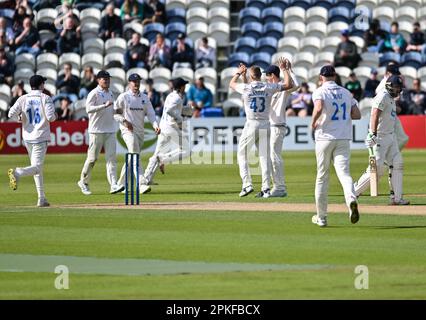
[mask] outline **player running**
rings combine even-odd
[[[129,153],[141,153],[144,141],[144,120],[146,115],[151,123],[157,136],[160,132],[160,129],[158,125],[153,107],[148,97],[144,93],[140,92],[140,83],[142,79],[138,74],[134,73],[128,77],[129,85],[129,90],[119,95],[114,106],[114,119],[120,123],[120,129],[123,139],[126,144]],[[140,189],[140,193],[146,193],[151,189],[144,180],[144,172],[142,166],[139,161],[139,166],[138,171],[133,170],[134,173],[139,172],[139,180],[141,184]],[[124,164],[122,168],[120,177],[117,183],[121,188],[124,188],[125,170],[126,165]]]
[[[91,172],[98,158],[101,149],[104,148],[105,152],[107,176],[108,181],[111,187],[109,192],[112,194],[122,191],[124,187],[117,185],[116,166],[117,168],[116,153],[116,124],[114,120],[113,102],[114,98],[112,93],[109,89],[110,83],[110,75],[107,71],[100,70],[97,75],[98,86],[89,93],[86,100],[86,108],[89,118],[88,130],[89,136],[89,145],[87,153],[87,157],[82,170],[80,179],[77,183],[83,194],[88,195],[92,194],[89,187]]]
[[[291,88],[287,90],[278,92],[272,96],[270,116],[269,118],[271,127],[270,146],[271,171],[274,185],[270,193],[270,197],[287,197],[287,191],[284,176],[284,162],[282,156],[282,152],[283,142],[286,131],[286,108],[288,99],[292,92],[296,91],[299,87],[296,77],[292,71],[290,62],[287,60],[288,68],[284,73],[285,78],[289,77],[291,81]],[[270,83],[280,83],[280,68],[276,65],[270,65],[265,72],[267,81]]]
[[[269,159],[270,147],[270,127],[269,116],[272,96],[277,92],[287,90],[291,88],[288,76],[288,64],[285,59],[280,58],[278,62],[281,69],[286,76],[284,83],[267,83],[261,81],[261,69],[255,65],[249,68],[249,77],[250,83],[237,83],[238,78],[247,71],[247,67],[241,64],[237,72],[233,77],[229,86],[234,90],[242,94],[246,116],[246,122],[239,140],[238,151],[238,161],[241,179],[242,179],[242,190],[238,196],[243,197],[254,191],[248,164],[248,155],[254,143],[259,152],[260,165],[262,176],[262,186],[261,190],[255,197],[270,198],[270,163]]]
[[[397,75],[393,75],[387,81],[384,89],[376,95],[373,101],[370,120],[370,128],[366,140],[366,147],[373,148],[376,159],[378,179],[384,174],[384,162],[386,161],[393,169],[391,180],[393,188],[394,195],[390,200],[390,205],[408,205],[410,202],[402,198],[403,194],[403,160],[397,141],[395,123],[397,118],[395,98],[397,98],[401,92],[403,85],[402,79]],[[368,189],[370,182],[369,167],[355,185],[355,191],[358,196]]]
[[[188,138],[184,131],[184,115],[188,113],[188,109],[192,112],[191,108],[183,106],[183,96],[185,91],[185,87],[188,82],[180,77],[172,80],[173,86],[173,90],[166,98],[164,105],[163,114],[160,123],[160,127],[161,131],[158,137],[156,148],[154,153],[149,160],[147,168],[145,172],[144,180],[147,185],[141,186],[145,194],[151,190],[148,184],[152,184],[153,177],[158,169],[164,174],[164,165],[184,158],[190,155],[190,148]]]
[[[314,104],[314,108],[312,116],[311,128],[315,131],[315,147],[317,163],[317,174],[315,191],[315,195],[317,214],[312,217],[312,222],[321,227],[327,226],[327,215],[329,172],[330,163],[333,162],[337,176],[343,188],[346,202],[349,209],[349,215],[351,223],[358,223],[359,217],[357,199],[353,185],[353,181],[350,175],[350,141],[352,138],[352,119],[361,119],[361,114],[356,101],[348,90],[340,86],[335,83],[336,73],[334,67],[330,65],[326,65],[321,68],[320,75],[322,86],[316,89],[312,96]]]
[[[34,176],[34,179],[38,196],[37,207],[47,207],[50,205],[45,197],[43,178],[43,170],[44,160],[50,138],[50,123],[57,119],[54,106],[50,97],[42,92],[44,89],[45,78],[39,75],[33,75],[29,80],[31,88],[30,93],[24,95],[19,98],[9,111],[8,115],[10,119],[22,122],[23,139],[32,165],[22,168],[9,169],[8,172],[11,190],[16,190],[19,179],[25,176]]]

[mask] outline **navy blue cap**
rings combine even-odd
[[[29,81],[31,88],[37,88],[47,80],[46,78],[40,75],[34,75],[30,77]]]
[[[326,77],[332,77],[336,75],[336,73],[335,68],[331,65],[324,65],[320,70],[320,75]]]
[[[341,35],[346,36],[350,35],[349,34],[349,30],[347,29],[345,29],[341,31]]]
[[[280,76],[280,70],[278,66],[274,65],[270,65],[264,72],[266,74],[273,74],[279,78]]]
[[[172,80],[173,84],[173,87],[175,90],[181,88],[183,86],[184,86],[189,83],[189,82],[180,77],[176,78]]]
[[[131,74],[128,78],[128,81],[140,81],[143,79],[136,73]]]
[[[403,86],[403,82],[400,76],[398,75],[393,75],[387,79],[386,84],[391,84],[394,88],[394,86],[398,86],[402,87]]]
[[[110,74],[106,71],[104,70],[102,70],[98,72],[96,77],[98,78],[96,79],[103,78],[110,78]]]

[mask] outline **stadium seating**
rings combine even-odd
[[[235,51],[238,52],[244,52],[248,54],[252,54],[256,49],[256,39],[251,37],[240,37],[235,43]]]

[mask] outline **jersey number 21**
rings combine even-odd
[[[346,120],[346,103],[341,104],[340,106],[335,102],[333,102],[333,107],[335,107],[335,109],[334,113],[331,118],[331,120],[335,121],[338,120]],[[342,118],[339,118],[339,109],[342,109],[343,114]]]

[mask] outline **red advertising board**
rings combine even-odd
[[[409,137],[409,140],[405,148],[426,148],[426,116],[415,115],[407,116],[401,116],[399,117],[406,133]]]
[[[51,131],[51,139],[48,150],[49,153],[82,153],[87,152],[88,142],[87,121],[81,121],[59,122],[60,121],[51,123],[50,127]],[[22,134],[22,128],[20,123],[0,123],[0,154],[11,154],[28,153],[23,145]]]

